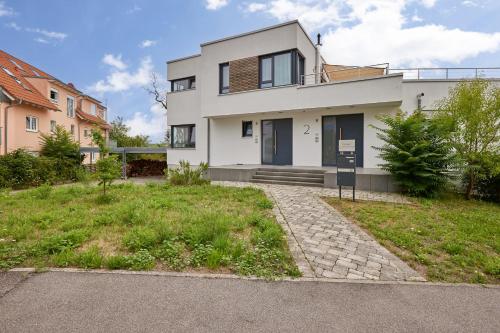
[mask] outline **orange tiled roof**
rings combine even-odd
[[[39,76],[53,79],[53,77],[41,70],[28,64],[21,60],[10,55],[0,49],[0,66],[4,68],[0,68],[0,86],[10,95],[17,100],[37,106],[54,110],[59,108],[44,96],[32,85],[26,80],[25,76]],[[5,68],[9,73],[4,70]]]
[[[81,119],[88,122],[99,126],[102,128],[106,128],[108,129],[112,127],[108,124],[102,119],[98,117],[84,112],[79,108],[77,108],[76,111],[77,116]]]

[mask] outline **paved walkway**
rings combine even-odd
[[[288,235],[291,252],[304,276],[309,277],[319,277],[343,279],[365,279],[394,281],[399,280],[422,281],[423,277],[373,239],[365,232],[323,201],[320,197],[327,196],[338,197],[338,191],[333,189],[279,185],[258,184],[235,182],[212,182],[216,184],[231,186],[251,186],[262,188],[275,202],[275,213],[279,222],[284,225]],[[372,193],[364,191],[357,191],[356,196],[361,200],[373,200],[400,203],[405,203],[405,198],[399,195],[390,193]],[[351,193],[346,190],[345,197],[349,197]]]

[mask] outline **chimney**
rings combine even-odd
[[[76,89],[73,83],[70,82],[66,84],[68,85],[68,86],[74,89]]]
[[[317,43],[315,46],[315,70],[314,68],[315,76],[315,84],[319,84],[321,81],[322,64],[321,63],[321,54],[320,52],[322,44],[321,41],[321,35],[319,32],[317,35]]]

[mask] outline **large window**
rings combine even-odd
[[[304,58],[295,50],[274,54],[263,56],[260,57],[260,63],[259,67],[260,75],[260,88],[264,88],[294,84],[300,81],[303,75]]]
[[[38,118],[31,116],[27,116],[26,119],[26,129],[27,131],[36,132],[38,131]]]
[[[174,80],[171,81],[171,91],[181,91],[191,89],[195,89],[196,87],[196,81],[195,77],[188,77],[190,78],[186,78]]]
[[[230,93],[229,92],[229,63],[219,64],[219,90],[220,94]]]
[[[73,118],[74,116],[74,98],[69,96],[67,98],[67,116]]]
[[[174,148],[195,148],[196,144],[196,134],[194,123],[189,125],[180,125],[172,126],[172,131],[171,146]]]

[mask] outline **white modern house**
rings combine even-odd
[[[382,114],[394,114],[400,109],[411,112],[419,107],[425,110],[432,110],[436,101],[447,95],[449,88],[465,77],[492,76],[499,77],[500,71],[493,73],[494,69],[392,69],[386,64],[359,67],[327,64],[320,53],[321,40],[313,41],[297,20],[201,44],[200,54],[167,61],[167,76],[172,85],[168,96],[168,124],[171,130],[171,146],[168,151],[168,165],[176,165],[181,159],[196,164],[206,161],[210,167],[209,175],[212,179],[301,184],[336,187],[336,160],[339,148],[339,140],[355,140],[357,188],[378,191],[393,191],[394,187],[389,176],[377,166],[381,162],[374,147],[382,145],[371,125],[381,125],[376,116]]]

